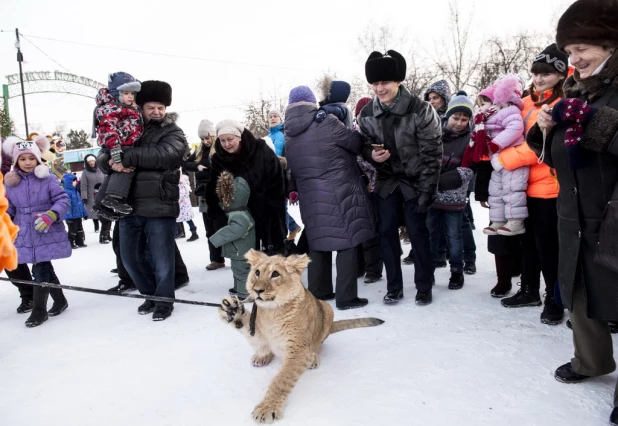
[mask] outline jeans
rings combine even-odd
[[[176,219],[172,217],[155,217],[129,216],[120,219],[120,250],[123,263],[141,294],[174,298],[175,254],[175,242],[174,235]],[[154,302],[158,306],[171,306],[170,302]]]
[[[430,243],[433,259],[437,258],[440,237],[445,233],[450,255],[450,265],[452,273],[463,273],[463,240],[462,223],[464,211],[451,211],[435,209],[430,209],[427,215],[427,222],[430,232]]]
[[[466,209],[463,213],[462,227],[463,239],[463,259],[465,263],[476,262],[476,246],[474,238],[472,226],[474,217],[470,218],[471,210]]]
[[[286,224],[287,228],[290,233],[296,230],[299,226],[295,221],[293,217],[288,213],[288,209],[286,204]]]
[[[403,289],[403,279],[400,259],[401,255],[401,248],[399,240],[399,213],[402,207],[406,226],[414,252],[414,280],[418,291],[431,291],[434,275],[434,267],[430,250],[429,233],[426,222],[427,213],[420,213],[416,212],[417,199],[405,200],[400,189],[396,188],[390,195],[385,198],[378,197],[378,206],[379,216],[378,227],[380,235],[380,242],[387,278],[387,291],[394,291]]]

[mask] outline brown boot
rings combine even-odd
[[[225,263],[215,262],[211,262],[210,264],[206,266],[206,270],[210,271],[219,269],[224,268],[225,268]]]
[[[294,231],[290,232],[287,238],[288,240],[293,241],[295,240],[296,236],[300,233],[301,229],[301,228],[299,225]]]

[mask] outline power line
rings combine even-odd
[[[33,43],[20,32],[20,35],[30,44],[42,53],[53,62],[59,66],[66,71],[70,73],[71,71],[69,70],[54,59],[40,48]]]
[[[209,62],[252,67],[257,67],[279,69],[310,71],[320,71],[315,69],[296,67],[282,66],[266,64],[240,62],[225,60],[215,59],[174,54],[148,51],[110,46],[79,42],[75,41],[28,35],[31,38],[50,41],[84,46],[89,47],[108,49],[150,55],[167,57],[192,60]]]

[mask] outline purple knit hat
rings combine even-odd
[[[306,86],[297,86],[290,91],[288,104],[291,104],[301,102],[317,103],[315,96],[310,88]]]

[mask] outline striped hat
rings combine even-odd
[[[474,105],[472,101],[467,97],[467,93],[464,91],[459,91],[456,96],[453,97],[448,104],[448,107],[446,113],[446,119],[449,120],[450,116],[457,112],[463,112],[471,118],[474,116]]]

